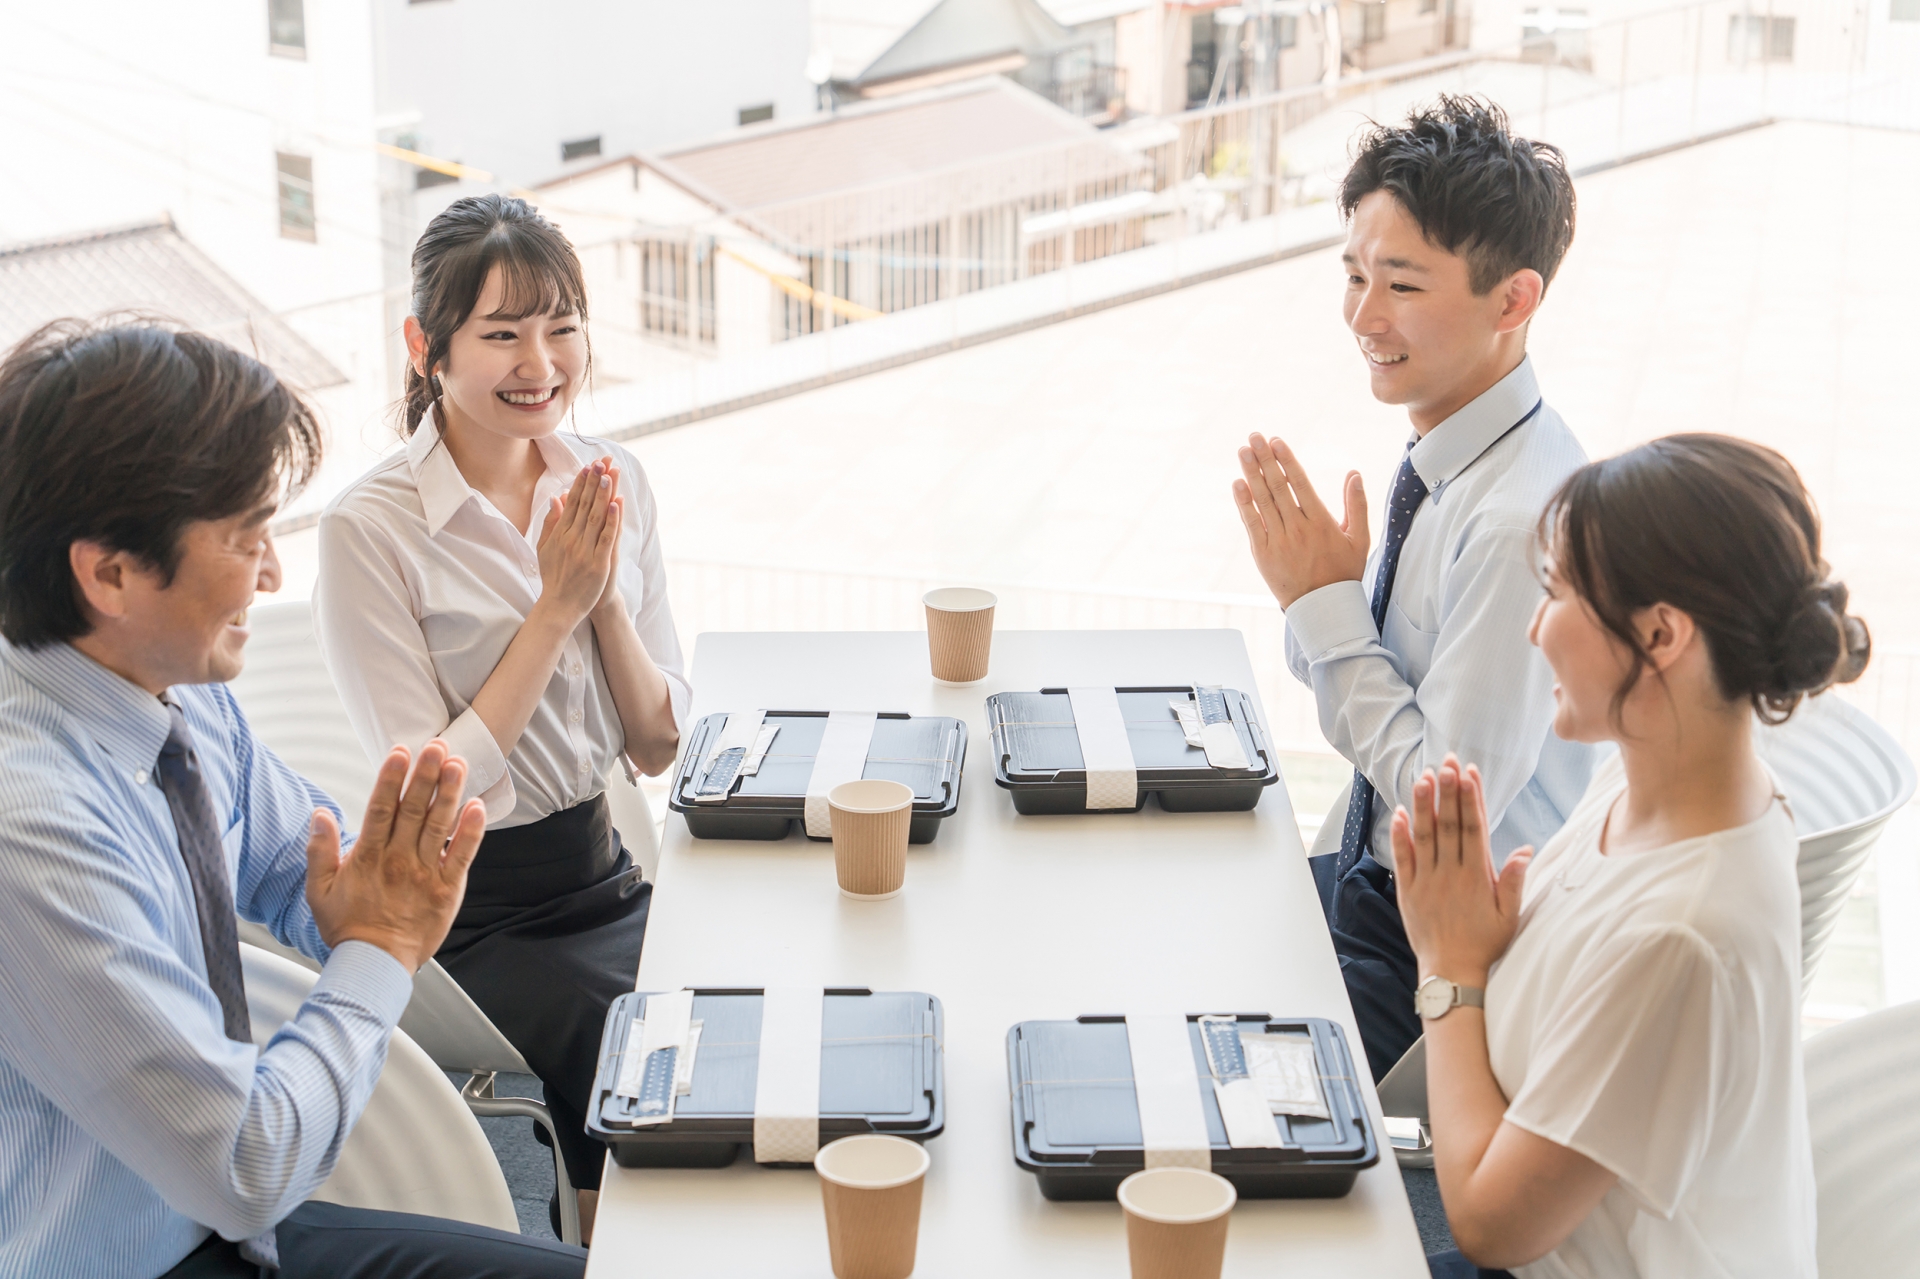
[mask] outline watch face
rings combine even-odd
[[[1453,983],[1444,978],[1436,976],[1427,979],[1417,988],[1417,1002],[1419,1014],[1425,1019],[1438,1019],[1452,1007]]]

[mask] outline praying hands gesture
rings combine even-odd
[[[1429,768],[1414,785],[1414,813],[1398,807],[1391,824],[1399,903],[1422,978],[1435,974],[1464,985],[1484,987],[1490,966],[1507,950],[1517,929],[1524,881],[1532,855],[1530,847],[1514,851],[1498,874],[1494,872],[1481,778],[1476,766],[1462,767],[1450,752],[1437,773]]]
[[[558,610],[569,631],[587,617],[609,595],[622,520],[623,501],[617,494],[617,469],[607,457],[581,469],[566,496],[551,499],[537,544],[543,588],[538,606]]]
[[[1363,578],[1370,544],[1364,490],[1359,472],[1349,472],[1345,480],[1343,517],[1336,523],[1315,492],[1301,465],[1283,440],[1254,434],[1238,453],[1244,478],[1234,482],[1233,490],[1257,568],[1283,608],[1291,607],[1296,599],[1329,584]]]

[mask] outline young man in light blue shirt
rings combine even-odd
[[[1233,485],[1256,564],[1286,612],[1289,667],[1314,691],[1326,739],[1356,768],[1351,788],[1329,813],[1314,847],[1313,867],[1370,1065],[1379,1079],[1421,1034],[1413,993],[1420,979],[1395,898],[1389,826],[1420,774],[1452,752],[1482,768],[1497,857],[1552,836],[1587,786],[1591,749],[1553,737],[1552,673],[1526,636],[1541,591],[1532,557],[1537,519],[1558,484],[1587,459],[1571,432],[1543,398],[1526,347],[1527,329],[1574,234],[1574,192],[1558,149],[1512,136],[1500,109],[1473,99],[1445,97],[1401,126],[1375,128],[1365,138],[1339,195],[1351,229],[1342,259],[1348,278],[1343,310],[1379,401],[1407,406],[1412,430],[1372,552],[1367,503],[1357,471],[1345,477],[1344,517],[1336,521],[1283,440],[1255,435],[1239,453],[1243,477]]]
[[[382,765],[358,840],[344,856],[339,808],[256,741],[224,682],[240,672],[249,601],[280,583],[268,522],[283,488],[317,466],[320,434],[311,414],[263,365],[209,338],[144,324],[104,328],[68,323],[32,335],[0,361],[0,1204],[0,1279],[208,1279],[278,1270],[284,1279],[579,1279],[581,1250],[434,1218],[307,1203],[331,1172],[378,1079],[415,972],[447,934],[485,825],[482,804],[460,804],[466,766],[434,741],[413,761],[399,748]],[[325,964],[307,1000],[263,1048],[256,1048],[245,997],[235,912]]]

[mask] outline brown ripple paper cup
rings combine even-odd
[[[827,793],[838,883],[843,893],[856,898],[879,899],[895,896],[903,887],[912,813],[913,789],[900,782],[877,779],[844,782]]]
[[[1215,1174],[1194,1168],[1169,1167],[1146,1170],[1128,1177],[1119,1187],[1118,1198],[1125,1213],[1132,1279],[1220,1279],[1230,1215],[1238,1194],[1229,1182]]]
[[[924,1177],[931,1163],[927,1152],[917,1143],[888,1135],[859,1135],[838,1140],[821,1149],[814,1162],[820,1179],[833,1275],[838,1279],[906,1279],[914,1270]]]
[[[936,679],[954,683],[971,683],[985,678],[988,671],[996,597],[990,592],[976,588],[950,587],[930,591],[922,598],[926,609],[932,672]]]

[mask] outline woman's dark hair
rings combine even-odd
[[[1349,219],[1365,195],[1387,190],[1418,224],[1429,243],[1467,258],[1472,292],[1482,296],[1517,271],[1531,267],[1549,285],[1574,237],[1576,200],[1563,152],[1549,144],[1513,136],[1506,113],[1494,103],[1469,96],[1442,95],[1432,107],[1414,112],[1404,126],[1375,126],[1360,139],[1359,151],[1339,190],[1339,205]]]
[[[310,407],[263,363],[212,338],[149,319],[112,324],[61,319],[29,335],[0,360],[0,634],[28,648],[79,638],[92,629],[70,568],[70,544],[83,539],[135,556],[170,583],[179,563],[181,533],[190,522],[226,519],[249,511],[308,480],[321,462],[322,433]]]
[[[516,320],[536,315],[575,314],[585,326],[588,300],[582,270],[574,249],[561,231],[522,199],[496,194],[460,198],[431,220],[412,254],[411,311],[427,337],[426,377],[416,372],[410,362],[405,377],[404,430],[410,436],[438,397],[439,385],[433,370],[445,362],[453,335],[468,320],[495,265],[503,272],[504,296],[497,318]]]
[[[1870,637],[1864,621],[1847,613],[1848,591],[1821,557],[1819,518],[1797,472],[1779,452],[1734,437],[1702,433],[1667,436],[1580,469],[1567,479],[1541,516],[1540,535],[1561,580],[1589,605],[1604,627],[1632,652],[1632,668],[1613,699],[1615,717],[1650,661],[1633,624],[1636,612],[1662,602],[1690,616],[1706,643],[1716,681],[1726,699],[1747,699],[1764,722],[1781,723],[1804,697],[1859,678],[1870,657]]]

